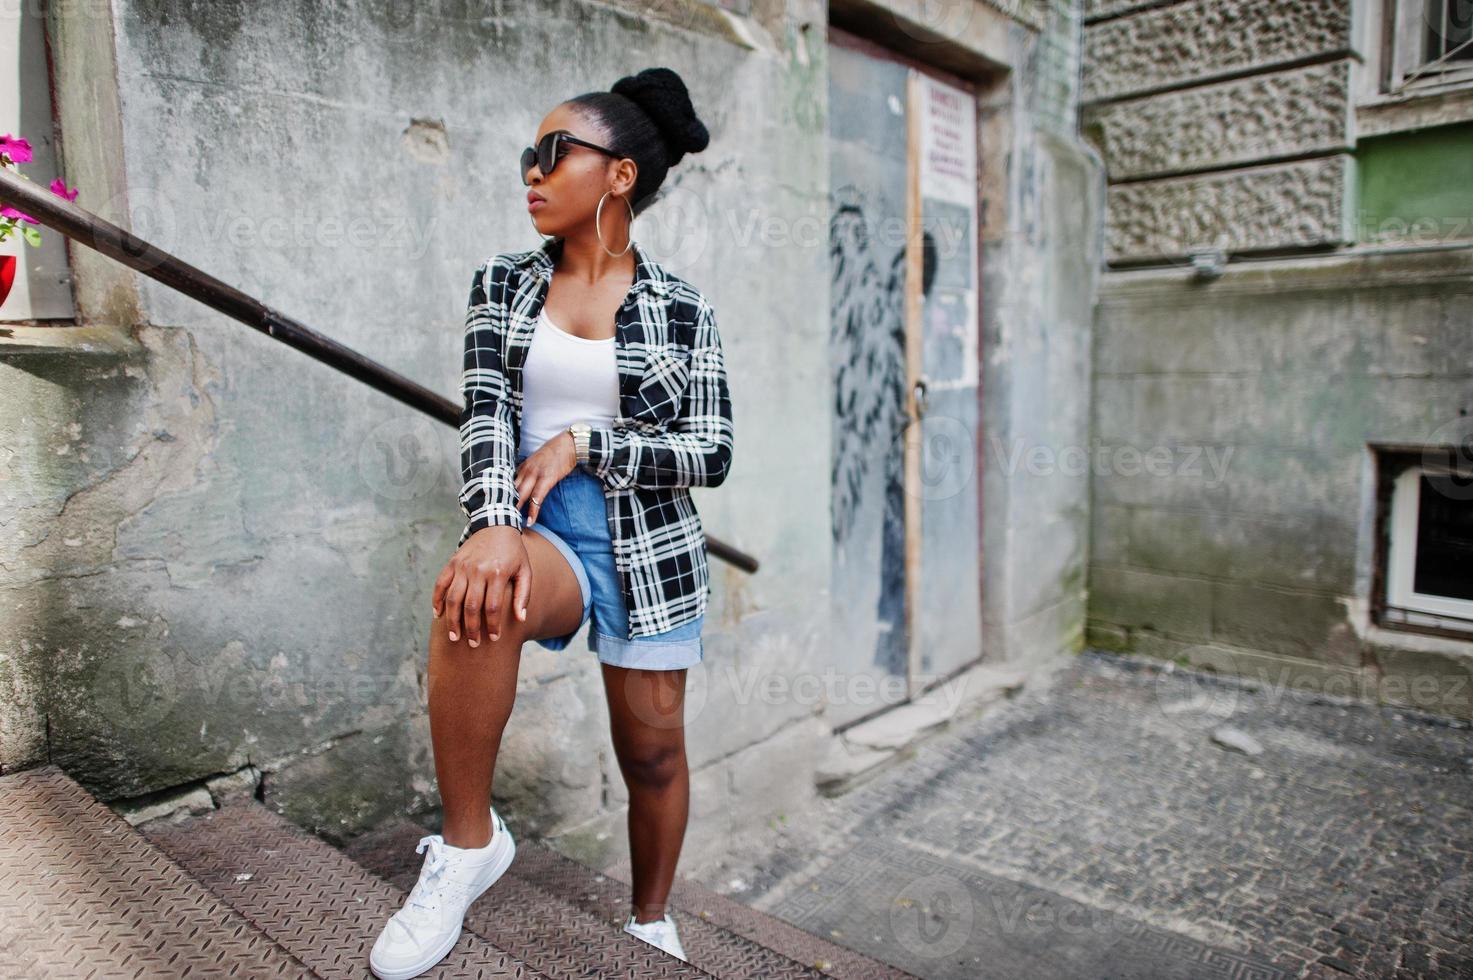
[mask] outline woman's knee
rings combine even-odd
[[[626,749],[619,753],[619,761],[626,780],[646,787],[661,787],[669,784],[685,773],[687,762],[683,744],[661,744],[635,749]]]

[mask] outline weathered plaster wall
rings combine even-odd
[[[810,3],[753,3],[747,17],[699,3],[500,6],[366,3],[348,13],[302,4],[125,0],[108,17],[59,15],[53,23],[65,161],[108,193],[97,209],[210,272],[437,391],[456,392],[468,279],[487,254],[534,245],[514,158],[556,101],[656,63],[682,72],[714,140],[671,172],[667,198],[636,223],[636,234],[713,298],[727,351],[740,449],[729,480],[697,498],[707,528],[763,562],[756,576],[714,562],[705,666],[691,671],[686,710],[693,805],[683,860],[697,861],[808,801],[830,729],[809,682],[829,664],[829,432],[827,264],[824,8]],[[108,800],[173,792],[239,772],[263,775],[262,797],[320,833],[345,834],[436,802],[422,683],[431,590],[461,528],[455,432],[109,261],[73,247],[80,317],[120,336],[105,352],[0,359],[0,385],[27,409],[7,424],[5,579],[0,766],[55,760]],[[1088,438],[1088,312],[1099,255],[1100,167],[1074,135],[1081,27],[1074,1],[1017,0],[983,8],[947,50],[992,79],[982,131],[984,226],[984,604],[991,658],[1028,661],[1078,647],[1082,632],[1086,481],[1002,467],[996,439],[1077,443]],[[624,787],[610,749],[602,678],[581,637],[564,653],[525,648],[518,701],[498,762],[497,799],[522,825],[600,863],[624,849]]]
[[[767,218],[808,216],[824,228],[823,50],[814,43],[816,9],[796,3],[776,18],[733,19],[706,6],[688,16],[568,2],[497,8],[455,3],[339,6],[145,0],[115,4],[115,24],[66,4],[54,25],[66,147],[99,190],[93,205],[196,265],[438,392],[457,393],[463,317],[472,272],[488,254],[537,244],[514,161],[556,101],[657,63],[682,72],[714,141],[670,174],[667,199],[636,223],[636,235],[710,295],[722,325],[742,445],[730,479],[697,500],[710,531],[759,556],[764,571],[752,577],[715,561],[705,669],[691,671],[689,753],[695,775],[692,850],[719,848],[732,821],[755,822],[814,791],[804,779],[771,785],[774,754],[794,773],[821,747],[809,702],[760,703],[751,681],[823,656],[827,548],[826,400],[821,384],[827,331],[822,244],[773,234]],[[78,297],[83,317],[137,338],[133,354],[35,354],[0,362],[7,402],[26,407],[7,419],[4,652],[0,765],[56,760],[106,800],[160,792],[252,765],[264,772],[264,797],[307,825],[342,834],[435,801],[423,688],[431,588],[460,531],[457,432],[115,263],[91,258]],[[582,636],[559,655],[531,643],[523,653],[521,693],[500,762],[496,792],[525,826],[595,850],[623,846],[622,782],[610,749],[602,678]],[[116,59],[116,157],[88,136],[108,93],[106,60]]]
[[[1095,333],[1095,439],[1105,454],[1096,470],[1090,576],[1090,642],[1100,647],[1144,653],[1262,679],[1272,686],[1413,704],[1444,714],[1469,716],[1473,662],[1467,641],[1411,635],[1374,627],[1367,621],[1376,533],[1370,443],[1430,445],[1473,409],[1473,364],[1467,355],[1468,305],[1473,296],[1473,248],[1438,252],[1331,257],[1234,266],[1215,283],[1192,283],[1176,270],[1116,274],[1103,286]]]
[[[983,185],[982,204],[982,430],[979,436],[982,478],[984,652],[988,660],[1035,663],[1083,646],[1089,531],[1089,474],[1077,467],[1077,451],[1089,444],[1091,314],[1100,264],[1104,180],[1100,162],[1076,133],[1081,33],[1077,4],[1049,4],[1050,30],[1041,34],[1015,33],[1017,71],[993,88],[982,124]]]

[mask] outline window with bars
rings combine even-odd
[[[1398,0],[1394,8],[1394,33],[1391,39],[1388,90],[1394,92],[1462,84],[1473,84],[1473,0]]]

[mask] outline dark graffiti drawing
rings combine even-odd
[[[903,246],[887,253],[871,244],[866,217],[851,187],[837,192],[830,225],[832,284],[831,350],[835,404],[832,467],[833,506],[832,533],[836,546],[849,539],[871,469],[882,467],[883,508],[878,616],[883,631],[875,663],[892,674],[905,674],[904,458],[903,445],[906,424],[904,291],[905,253]],[[928,232],[923,238],[923,292],[928,292],[935,270],[935,251]]]

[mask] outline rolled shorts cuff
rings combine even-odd
[[[692,667],[702,662],[704,654],[700,631],[704,617],[670,631],[671,639],[643,636],[632,639],[610,636],[595,629],[590,631],[589,646],[603,663],[618,667],[654,670],[672,670]]]
[[[572,631],[562,636],[539,639],[537,642],[550,650],[559,651],[567,648],[577,633],[590,618],[593,602],[593,592],[592,585],[582,559],[562,537],[540,522],[528,525],[527,529],[540,534],[561,552],[572,568],[578,581],[583,604],[579,625]]]

